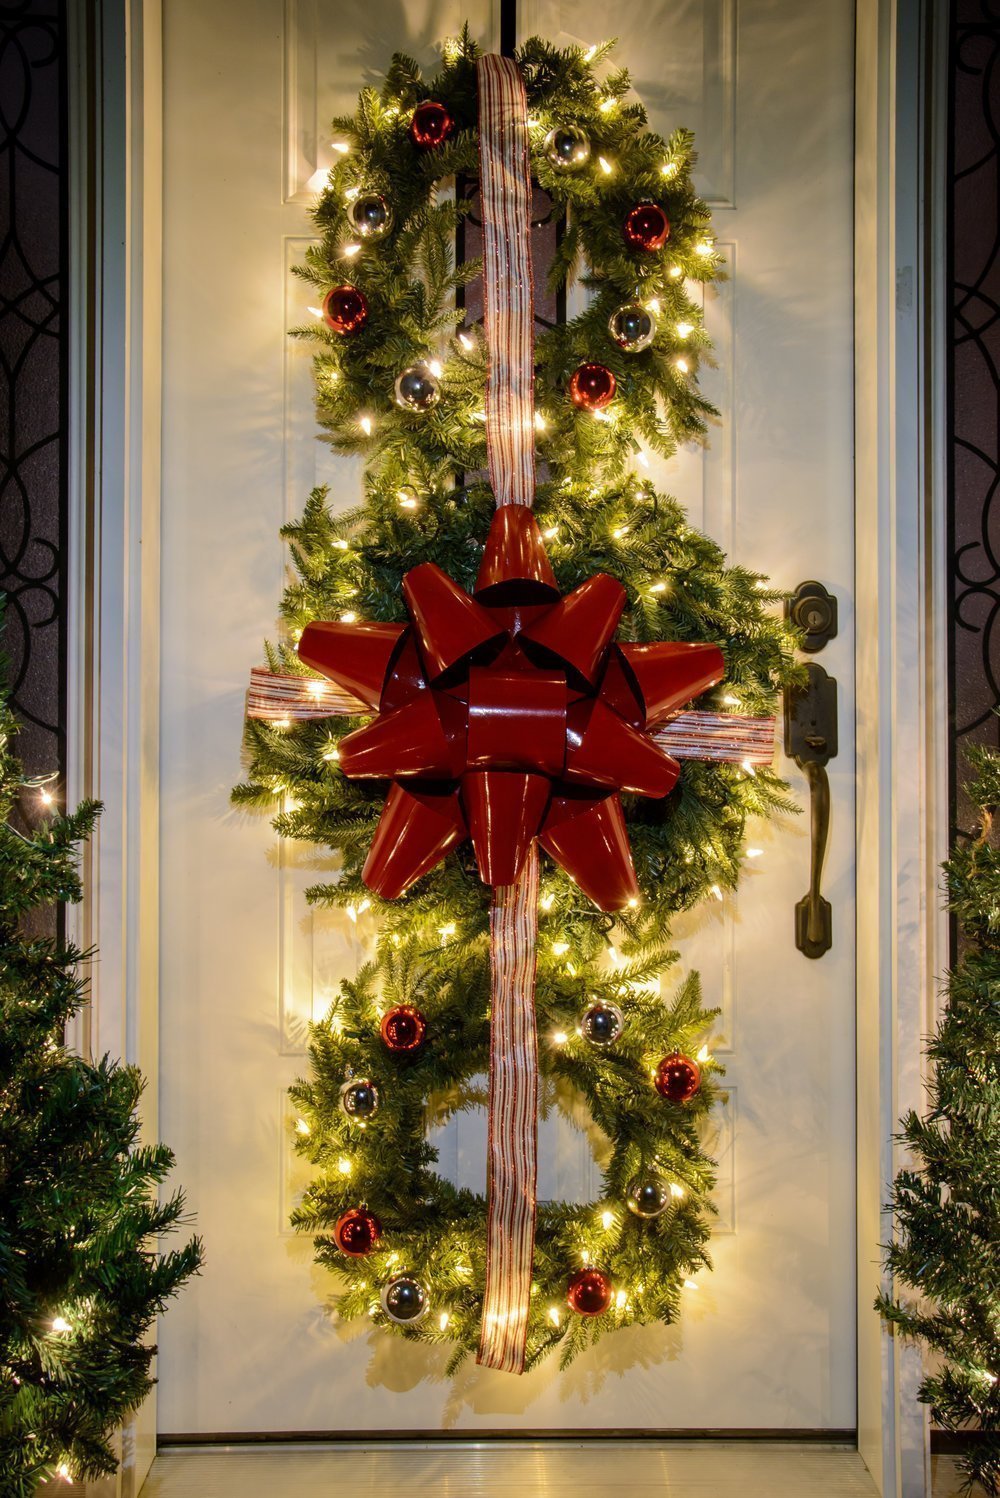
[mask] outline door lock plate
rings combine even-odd
[[[793,595],[785,600],[786,618],[803,633],[801,649],[810,655],[817,652],[838,634],[838,606],[836,597],[819,581],[809,580],[799,584]]]

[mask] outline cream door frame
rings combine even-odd
[[[71,0],[67,7],[70,213],[70,338],[67,797],[71,803],[90,795],[104,802],[104,811],[85,859],[85,902],[71,913],[70,934],[84,950],[96,945],[100,956],[90,972],[90,1001],[71,1038],[84,1055],[110,1053],[140,1067],[147,1083],[142,1106],[144,1138],[156,1139],[158,1090],[159,564],[161,205],[161,0]],[[155,1390],[121,1437],[121,1467],[117,1480],[86,1485],[93,1498],[134,1498],[156,1453]]]
[[[921,1360],[885,1333],[869,1307],[879,1278],[879,1246],[891,1231],[882,1203],[899,1160],[893,1134],[900,1111],[921,1101],[922,1037],[934,1019],[935,975],[945,966],[947,932],[937,906],[937,872],[947,841],[944,514],[930,499],[943,493],[943,307],[932,273],[943,267],[943,201],[928,185],[943,175],[943,68],[934,73],[947,7],[932,0],[858,0],[856,138],[856,497],[858,649],[858,1446],[884,1498],[923,1498],[930,1492],[927,1421],[912,1399]],[[98,795],[106,809],[86,867],[87,899],[78,915],[80,940],[100,946],[90,1007],[74,1039],[86,1053],[112,1052],[140,1065],[148,1079],[143,1112],[151,1136],[157,1119],[160,298],[162,105],[160,44],[162,0],[95,0],[94,6],[70,5],[74,191],[71,215],[73,270],[70,568],[69,796]],[[118,1484],[100,1490],[129,1498],[139,1490],[156,1448],[152,1398],[124,1436],[124,1466]]]

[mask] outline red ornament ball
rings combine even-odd
[[[652,253],[662,248],[670,234],[670,225],[664,210],[655,202],[643,201],[632,208],[626,216],[623,225],[623,236],[628,247]]]
[[[577,407],[590,411],[601,410],[613,400],[616,393],[617,383],[613,372],[605,366],[597,363],[584,363],[577,368],[570,377],[568,388],[571,400]]]
[[[380,1241],[382,1234],[381,1224],[377,1216],[364,1207],[351,1208],[339,1218],[333,1230],[333,1238],[338,1249],[349,1257],[363,1257],[373,1250]]]
[[[583,1316],[597,1316],[607,1311],[611,1303],[613,1292],[613,1284],[609,1277],[600,1270],[593,1268],[585,1268],[574,1274],[568,1282],[567,1299],[570,1309]]]
[[[327,293],[322,306],[323,318],[328,327],[338,334],[345,335],[353,334],[363,328],[368,318],[368,303],[362,292],[353,286],[345,284],[333,288]]]
[[[427,1025],[423,1014],[415,1007],[408,1005],[398,1005],[387,1011],[381,1022],[380,1033],[383,1042],[391,1053],[398,1054],[413,1053],[421,1047],[426,1037]]]
[[[429,100],[423,102],[416,107],[409,126],[409,135],[412,142],[419,150],[430,150],[439,148],[456,133],[456,120],[446,106],[438,101]]]
[[[688,1102],[698,1093],[701,1083],[701,1073],[697,1064],[679,1052],[674,1052],[663,1058],[657,1066],[654,1082],[655,1088],[660,1095],[673,1103],[682,1104]]]

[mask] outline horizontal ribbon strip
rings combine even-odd
[[[676,759],[696,759],[764,766],[773,763],[775,746],[775,718],[692,710],[678,713],[653,733],[654,741]],[[254,667],[247,697],[247,714],[250,718],[280,724],[343,716],[370,715],[371,708],[327,679],[271,672],[267,667]]]

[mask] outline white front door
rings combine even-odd
[[[332,1285],[286,1225],[302,1170],[292,1154],[286,1087],[305,1067],[305,1025],[357,961],[366,933],[339,915],[310,916],[301,889],[316,878],[313,853],[277,845],[266,824],[231,812],[247,673],[274,627],[284,568],[277,527],[299,511],[313,482],[329,482],[338,505],[355,501],[361,473],[314,440],[308,357],[284,337],[309,297],[289,273],[309,238],[310,179],[329,161],[324,122],[379,76],[396,48],[432,65],[437,44],[467,17],[484,45],[498,44],[495,8],[456,0],[170,0],[164,7],[165,75],[161,1125],[206,1243],[206,1269],[161,1324],[159,1429],[192,1433],[530,1428],[843,1430],[855,1427],[852,319],[853,7],[851,0],[621,0],[612,17],[596,0],[521,0],[519,32],[590,45],[612,30],[657,130],[688,123],[699,133],[700,179],[730,271],[705,308],[719,363],[704,384],[723,415],[706,451],[684,451],[657,476],[732,557],[788,588],[818,577],[840,600],[840,633],[822,657],[840,687],[840,754],[831,764],[833,828],[823,890],[833,905],[834,949],[817,962],[795,951],[792,910],[808,885],[809,819],[750,831],[756,849],[737,898],[701,911],[678,932],[685,965],[701,969],[707,1002],[722,1006],[717,1050],[728,1066],[729,1100],[716,1121],[721,1186],[714,1262],[675,1328],[637,1328],[607,1339],[560,1376],[553,1361],[522,1380],[466,1366],[453,1384],[441,1380],[438,1358],[357,1324],[342,1329],[325,1308]],[[542,1194],[590,1191],[579,1137],[543,1134]],[[480,1184],[483,1140],[473,1117],[441,1139],[443,1168]],[[797,797],[806,804],[804,779],[786,763]]]

